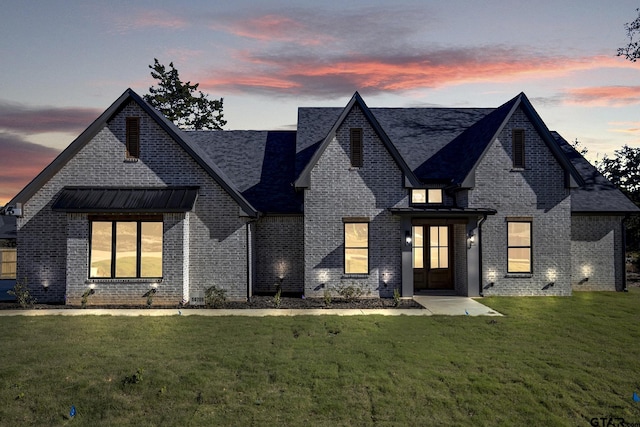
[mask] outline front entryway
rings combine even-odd
[[[414,288],[414,292],[425,290],[450,290],[454,289],[453,272],[453,240],[451,225],[412,225],[412,253]]]

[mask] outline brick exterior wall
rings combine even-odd
[[[475,187],[468,195],[469,207],[497,209],[497,215],[489,216],[482,228],[482,261],[483,265],[482,280],[483,287],[491,281],[495,285],[483,291],[485,295],[571,295],[571,218],[569,190],[564,187],[564,172],[521,109],[514,114],[497,139],[491,144],[477,168],[475,175]],[[507,217],[530,217],[532,221],[532,274],[507,274]],[[512,132],[514,128],[525,129],[525,170],[513,170],[512,153]],[[552,281],[554,286],[543,290]]]
[[[23,217],[18,219],[18,278],[27,280],[31,293],[41,302],[77,302],[91,282],[95,283],[95,294],[88,299],[90,303],[139,304],[147,299],[140,296],[150,288],[149,280],[88,280],[88,240],[89,226],[87,216],[51,211],[53,201],[64,186],[173,186],[200,185],[199,195],[192,213],[186,218],[184,214],[163,214],[164,231],[163,246],[163,279],[154,298],[154,304],[168,303],[178,304],[189,290],[203,290],[214,284],[227,290],[227,297],[231,299],[245,299],[247,295],[247,256],[245,220],[238,215],[239,208],[235,201],[133,101],[122,110],[55,175],[23,205]],[[125,119],[128,115],[140,117],[141,139],[140,159],[136,162],[125,162]],[[48,284],[48,291],[44,291],[44,284]]]
[[[256,279],[254,289],[254,293],[276,293],[277,285],[280,284],[283,292],[303,294],[304,290],[304,222],[302,214],[295,216],[266,216],[259,219],[256,224]]]
[[[403,174],[366,119],[359,107],[355,106],[348,115],[312,171],[310,186],[305,192],[304,243],[305,295],[319,298],[327,288],[335,297],[339,289],[348,286],[355,286],[364,290],[366,295],[374,297],[389,297],[393,295],[393,289],[401,287],[401,262],[404,237],[400,224],[400,218],[391,214],[388,209],[392,207],[406,207],[408,202],[407,191],[403,186]],[[344,230],[343,221],[345,217],[369,217],[369,274],[357,275],[344,274]],[[363,128],[363,142],[364,164],[362,168],[352,168],[350,164],[350,128]]]
[[[571,283],[574,291],[621,291],[625,287],[622,261],[624,257],[624,251],[621,224],[623,216],[597,216],[575,215],[572,217],[571,232],[572,277]]]

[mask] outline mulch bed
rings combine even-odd
[[[279,305],[277,305],[274,296],[253,296],[250,301],[227,301],[215,308],[222,309],[272,309],[276,308],[285,309],[405,309],[423,309],[423,307],[413,300],[400,300],[397,306],[392,298],[369,298],[349,300],[337,298],[332,299],[330,304],[326,304],[324,300],[320,298],[281,297]],[[158,309],[162,308],[175,309],[183,308],[196,309],[213,308],[202,306],[169,306],[153,305],[149,307],[145,305],[119,306],[111,305],[107,306],[89,305],[85,308],[98,309],[134,309],[149,308]],[[77,306],[50,304],[35,304],[32,309],[61,309],[82,308]],[[0,309],[21,309],[20,305],[14,302],[0,302]]]

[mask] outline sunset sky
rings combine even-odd
[[[640,147],[640,64],[616,57],[616,49],[628,43],[624,25],[636,18],[640,0],[592,0],[388,1],[210,1],[14,1],[0,0],[0,76],[0,205],[6,203],[119,96],[129,87],[143,95],[154,82],[147,67],[157,58],[167,66],[172,60],[184,81],[200,82],[200,89],[216,98],[223,97],[226,129],[294,129],[298,106],[344,106],[357,89],[370,107],[496,107],[524,91],[551,130],[559,131],[568,141],[577,139],[589,149],[588,158],[592,161],[625,145]]]

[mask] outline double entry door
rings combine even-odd
[[[412,225],[412,249],[414,284],[414,291],[433,289],[453,289],[452,257],[453,249],[452,229],[451,225]]]

